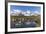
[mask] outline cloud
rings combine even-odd
[[[21,12],[21,10],[16,9],[18,10],[13,9],[14,12]]]
[[[32,12],[28,10],[26,12],[29,14]]]
[[[25,16],[30,16],[31,11],[27,10],[28,11],[16,10],[14,8],[12,12],[11,10],[11,14],[14,15],[19,15],[21,13]]]
[[[35,14],[40,14],[40,12],[38,11],[34,11]]]
[[[39,15],[41,13],[39,11],[35,11],[33,12],[29,10],[25,11],[20,10],[16,9],[18,10],[13,9],[13,11],[11,11],[11,14],[14,15],[18,15],[18,17],[21,12],[24,16],[30,16],[35,15]]]
[[[12,14],[20,13],[22,11],[20,10],[15,10],[14,8],[12,12],[11,10],[11,14],[14,13]]]
[[[38,11],[34,11],[34,13],[33,11],[31,15],[35,15],[36,16],[40,15],[40,12]]]
[[[30,16],[31,11],[27,10],[24,14],[26,16]]]

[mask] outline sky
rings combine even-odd
[[[25,11],[30,11],[34,13],[36,12],[36,13],[40,12],[41,9],[40,6],[22,6],[12,5],[11,4],[10,9],[12,12],[16,12],[16,9],[18,11],[22,11],[27,12]]]

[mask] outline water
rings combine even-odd
[[[36,27],[36,22],[34,20],[33,22],[29,22],[19,23],[11,23],[11,28],[25,28],[28,27],[26,28],[31,27]]]

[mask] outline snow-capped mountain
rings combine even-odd
[[[38,11],[32,12],[28,10],[27,11],[17,10],[13,10],[15,11],[11,11],[11,16],[20,16],[20,15],[25,16],[29,16],[36,15],[34,16],[40,15],[40,11],[39,13]]]

